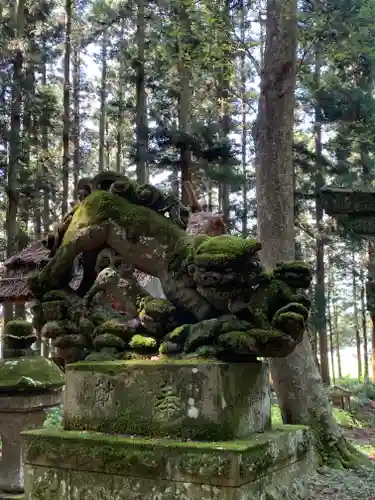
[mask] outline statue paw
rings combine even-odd
[[[292,303],[280,309],[275,315],[272,322],[272,326],[277,329],[291,337],[295,341],[299,342],[302,338],[306,326],[306,322],[308,315],[308,310],[301,304],[296,303]]]
[[[294,288],[308,289],[310,287],[312,279],[312,269],[309,265],[302,261],[285,261],[277,264],[273,274],[276,279],[279,279]]]
[[[237,331],[231,331],[233,332],[226,333],[219,336],[218,341],[218,345],[224,349],[225,351],[229,351],[235,355],[248,355],[252,354],[255,355],[257,354],[256,343],[256,339],[251,335],[251,331],[247,332]]]

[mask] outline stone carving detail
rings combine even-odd
[[[39,323],[44,321],[43,335],[53,341],[67,361],[88,360],[129,359],[157,356],[177,357],[196,356],[235,362],[251,360],[259,356],[284,356],[289,354],[301,340],[311,305],[302,291],[309,287],[312,277],[311,269],[303,262],[282,262],[271,272],[263,268],[259,259],[260,241],[227,235],[209,236],[205,234],[187,235],[185,231],[190,212],[181,203],[150,185],[139,185],[116,173],[104,172],[92,180],[85,193],[56,231],[46,237],[45,243],[51,250],[51,260],[29,283],[40,304]],[[159,279],[164,299],[155,298],[140,284],[139,273],[145,272]],[[75,290],[70,285],[77,257],[81,267],[81,281]]]

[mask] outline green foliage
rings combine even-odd
[[[337,381],[337,385],[349,390],[353,392],[357,397],[360,403],[364,403],[369,400],[375,401],[375,385],[369,380],[363,380],[354,379],[349,377],[345,377]]]
[[[61,405],[50,409],[48,409],[44,412],[46,413],[46,417],[43,424],[43,428],[58,428],[62,427],[62,407]]]
[[[22,338],[23,337],[28,337],[33,335],[33,328],[32,324],[26,321],[21,319],[16,319],[18,320],[13,320],[8,322],[5,327],[4,332],[6,336],[18,337]]]
[[[347,428],[356,428],[361,427],[361,423],[356,419],[354,415],[347,411],[337,408],[333,408],[334,416],[340,426]],[[282,424],[282,418],[280,409],[279,405],[272,405],[271,412],[271,419],[273,425],[278,425]]]

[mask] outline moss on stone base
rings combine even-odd
[[[225,365],[225,363],[221,363],[216,360],[210,360],[197,358],[181,359],[160,359],[156,360],[146,359],[141,359],[113,361],[92,361],[94,362],[86,361],[81,361],[67,365],[66,369],[74,371],[93,371],[110,375],[114,375],[126,372],[128,367],[137,366],[142,367],[164,365],[162,366],[174,365],[178,365],[182,366],[187,365],[201,364],[206,365],[208,363]]]
[[[22,358],[9,358],[0,360],[0,392],[23,391],[28,391],[32,390],[39,391],[62,387],[65,381],[63,372],[59,369],[55,363],[43,357],[26,357]]]
[[[28,431],[23,433],[25,456],[25,464],[37,464],[43,466],[123,475],[125,470],[127,476],[146,477],[165,480],[212,484],[217,486],[238,487],[270,472],[306,458],[311,451],[311,441],[307,428],[289,426],[274,431],[254,435],[251,439],[238,441],[205,443],[190,441],[185,442],[169,439],[145,439],[108,435],[97,433],[54,430],[46,430]]]

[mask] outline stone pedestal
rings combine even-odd
[[[233,365],[217,362],[185,360],[172,362],[149,361],[83,362],[68,367],[64,407],[63,429],[24,431],[25,500],[279,500],[300,500],[305,496],[305,479],[314,466],[314,458],[308,428],[288,426],[270,430],[270,407],[268,369],[265,364]]]
[[[63,419],[65,430],[88,430],[109,433],[156,437],[172,436],[184,439],[216,440],[239,439],[248,437],[254,433],[270,429],[270,396],[268,380],[269,372],[267,365],[263,363],[245,364],[229,364],[217,362],[165,361],[145,361],[108,362],[80,362],[68,367],[66,373],[66,386]]]
[[[62,394],[62,387],[64,383],[63,373],[50,361],[42,357],[32,357],[30,358],[12,358],[0,360],[0,431],[2,446],[2,455],[0,465],[0,499],[11,498],[19,498],[13,495],[23,494],[23,465],[21,459],[21,431],[29,429],[33,429],[41,426],[45,419],[46,409],[61,404]]]

